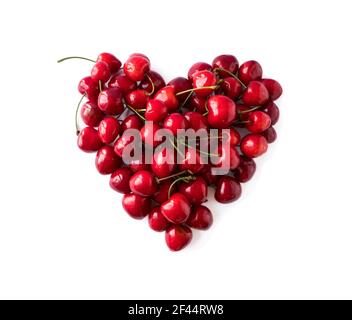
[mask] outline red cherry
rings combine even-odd
[[[104,90],[99,94],[98,101],[98,107],[105,113],[109,115],[120,115],[124,110],[124,108],[122,98],[122,93],[120,89],[118,88],[111,88]]]
[[[251,132],[255,133],[259,133],[264,131],[269,128],[271,124],[271,120],[269,116],[265,112],[259,111],[254,111],[249,114],[248,119],[250,122],[246,124],[247,129]]]
[[[237,151],[234,147],[230,146],[229,150],[223,146],[220,145],[217,150],[216,154],[220,155],[214,159],[213,164],[216,167],[220,167],[224,169],[226,169],[227,163],[228,165],[228,169],[233,170],[239,165],[240,161],[239,155]]]
[[[111,74],[115,73],[120,69],[121,65],[121,63],[119,59],[118,59],[113,55],[109,53],[102,53],[98,55],[97,62],[101,61],[106,63],[108,66],[111,73]]]
[[[150,146],[155,147],[156,147],[162,142],[160,139],[160,135],[158,134],[158,130],[162,129],[161,128],[158,124],[150,122],[147,122],[141,129],[140,131],[143,142]]]
[[[102,174],[110,174],[120,167],[121,163],[121,158],[118,157],[115,153],[113,147],[109,146],[102,146],[97,153],[95,162],[98,172]]]
[[[241,155],[240,158],[240,163],[238,167],[234,170],[234,177],[240,182],[244,183],[249,181],[253,176],[256,170],[256,164],[254,160],[250,158]]]
[[[205,87],[211,86],[215,86],[217,81],[216,75],[212,72],[207,70],[203,70],[201,71],[195,72],[192,77],[193,81],[192,82],[193,88],[198,89]],[[200,89],[202,90],[197,90],[196,89],[195,94],[202,97],[206,97],[210,95],[214,90],[215,89]]]
[[[164,181],[159,184],[159,188],[157,192],[152,196],[153,200],[159,204],[161,204],[167,201],[168,199],[168,195],[172,182],[169,180],[165,180],[167,181]],[[172,188],[170,192],[170,194],[176,193],[175,192],[175,188]]]
[[[110,187],[114,190],[120,193],[127,194],[131,192],[129,185],[129,182],[130,178],[133,174],[131,170],[127,167],[117,169],[115,172],[114,171],[110,178]]]
[[[147,73],[148,77],[146,77],[140,82],[139,87],[141,89],[145,90],[150,93],[153,91],[153,87],[151,83],[152,80],[154,87],[154,92],[156,92],[165,86],[165,82],[163,78],[160,74],[152,70]],[[148,78],[149,76],[150,80]]]
[[[145,109],[149,96],[147,91],[139,89],[137,90],[135,90],[129,93],[125,96],[125,100],[128,105],[135,109]]]
[[[207,201],[208,190],[206,181],[201,177],[196,177],[195,180],[188,182],[184,182],[179,185],[179,192],[186,196],[189,201],[194,205],[199,205],[204,202]]]
[[[142,120],[135,114],[131,114],[125,118],[121,124],[122,132],[123,132],[128,129],[135,129],[140,130],[143,126],[144,124]]]
[[[164,178],[169,176],[173,173],[176,168],[176,164],[174,150],[169,150],[165,148],[162,149],[162,150],[155,153],[152,160],[151,168],[154,174],[159,178]]]
[[[281,85],[276,80],[270,79],[262,79],[261,81],[267,89],[269,93],[269,96],[272,101],[276,100],[281,96],[283,91]]]
[[[161,121],[166,117],[168,113],[168,109],[164,103],[158,100],[154,99],[150,99],[147,104],[146,106],[145,119],[148,121],[160,122]]]
[[[268,145],[267,141],[262,135],[258,134],[249,134],[243,138],[240,146],[242,153],[246,156],[252,158],[258,157],[263,154],[267,151]]]
[[[203,114],[207,111],[206,109],[207,99],[202,97],[195,95],[191,97],[189,103],[190,109],[193,109],[197,111],[202,114]]]
[[[134,141],[134,137],[130,135],[123,135],[119,137],[114,144],[114,152],[121,158],[122,158],[124,149],[129,145],[132,143],[136,143]]]
[[[261,65],[257,62],[253,60],[243,63],[240,67],[238,73],[238,75],[240,79],[243,83],[247,85],[250,82],[254,80],[258,80],[262,78],[262,69]]]
[[[269,127],[267,130],[261,133],[265,138],[269,144],[274,142],[275,140],[276,142],[277,134],[274,128],[273,127]]]
[[[143,156],[142,159],[136,159],[132,160],[129,164],[130,169],[134,172],[137,172],[143,170],[150,171],[150,165],[146,163],[145,162]]]
[[[232,127],[228,130],[230,130],[230,141],[229,141],[231,146],[236,146],[240,143],[241,139],[241,137],[238,131]]]
[[[122,203],[123,207],[125,210],[132,218],[137,219],[143,219],[150,211],[151,206],[151,202],[150,198],[144,197],[131,193],[130,194],[126,194],[123,196]]]
[[[94,65],[91,72],[91,77],[94,81],[98,82],[100,81],[104,83],[108,81],[110,79],[111,75],[110,69],[108,64],[102,61],[99,61],[94,64]]]
[[[174,89],[175,94],[177,93],[191,89],[192,89],[192,84],[190,80],[183,77],[178,77],[173,79],[166,85],[173,87]],[[178,99],[181,103],[188,97],[189,93],[185,93],[178,96],[177,97]]]
[[[100,123],[98,129],[100,139],[106,144],[109,144],[115,141],[121,130],[121,128],[119,123],[117,119],[113,117],[105,117]]]
[[[162,88],[155,94],[154,99],[157,100],[158,100],[164,103],[170,112],[178,110],[179,104],[178,100],[175,94],[174,88],[170,86],[167,86]]]
[[[278,121],[280,116],[280,112],[278,107],[277,106],[274,102],[268,102],[270,103],[266,104],[262,110],[263,111],[268,114],[271,119],[271,125],[275,125]]]
[[[236,123],[236,126],[239,127],[246,127],[246,122],[247,124],[249,114],[252,107],[243,105],[241,104],[236,104],[236,108],[238,113],[239,122],[240,121],[244,123]]]
[[[166,117],[163,123],[163,127],[170,130],[174,136],[177,136],[177,130],[186,129],[187,129],[188,125],[186,118],[181,114],[179,113],[172,113]]]
[[[201,129],[208,129],[209,127],[208,122],[206,117],[201,114],[197,112],[188,112],[184,114],[184,116],[188,123],[189,128],[191,128],[197,131]]]
[[[226,77],[228,78],[224,78],[222,82],[220,83],[220,87],[225,95],[231,99],[235,100],[236,99],[239,97],[242,92],[242,86],[238,80],[232,77]]]
[[[268,102],[269,98],[269,94],[265,86],[261,82],[257,81],[251,81],[248,85],[242,96],[242,100],[245,105],[252,106],[261,106]]]
[[[209,229],[213,223],[213,217],[211,211],[206,207],[202,205],[200,205],[194,207],[192,212],[186,223],[189,226],[196,229],[205,230]]]
[[[86,94],[87,98],[92,101],[96,101],[97,98],[100,92],[98,83],[95,81],[89,76],[90,77],[86,77],[81,80],[80,81],[78,85],[78,91],[82,94]]]
[[[206,181],[208,185],[212,185],[216,184],[219,178],[219,175],[214,175],[212,172],[212,167],[208,165],[202,170],[201,174],[202,176]]]
[[[158,232],[165,231],[168,227],[170,225],[169,221],[165,218],[161,212],[160,207],[154,207],[150,212],[148,216],[148,222],[151,229]]]
[[[157,184],[154,175],[150,172],[148,171],[143,170],[136,172],[131,178],[129,182],[130,188],[133,193],[136,194],[146,197],[153,195],[157,190]]]
[[[221,203],[229,203],[237,200],[241,195],[242,190],[241,187],[240,183],[239,183],[232,177],[228,176],[224,176],[219,179],[219,180],[216,186],[216,190],[214,196],[216,200],[217,201]]]
[[[179,169],[182,171],[188,170],[195,174],[199,173],[203,170],[205,166],[200,155],[197,151],[193,149],[187,148],[185,151],[184,157],[179,165]]]
[[[82,120],[87,126],[96,127],[99,125],[100,121],[104,118],[104,113],[95,105],[96,104],[90,101],[89,101],[85,103],[84,103],[82,107],[80,112]]]
[[[188,73],[188,79],[192,81],[194,73],[198,72],[199,71],[206,70],[210,71],[212,70],[212,66],[207,63],[203,62],[198,62],[194,64],[193,64],[189,70]]]
[[[233,100],[225,96],[219,95],[213,95],[208,100],[208,108],[209,112],[208,117],[208,121],[211,127],[218,128],[226,128],[230,126],[232,122],[236,119],[236,105]]]
[[[110,79],[108,86],[111,88],[115,87],[120,89],[123,94],[126,94],[136,89],[136,82],[133,81],[126,76],[122,71],[117,74]]]
[[[164,215],[166,219],[173,223],[178,224],[185,222],[188,218],[191,212],[191,208],[190,204],[188,200],[183,194],[179,193],[174,193],[176,194],[171,195],[170,199],[165,202],[161,205],[161,211],[163,215]]]
[[[124,72],[131,80],[136,81],[140,81],[144,79],[146,72],[147,74],[150,70],[150,63],[149,59],[145,56],[140,54],[132,54],[127,60],[124,65]]]
[[[101,148],[103,144],[99,137],[98,132],[97,130],[91,127],[86,127],[79,133],[77,142],[78,146],[82,151],[87,152],[93,152],[99,150],[99,148]]]
[[[173,225],[166,230],[165,236],[165,240],[167,245],[171,251],[179,251],[186,247],[191,241],[192,239],[192,231],[189,227],[182,225]]]
[[[239,63],[236,57],[232,55],[219,55],[213,60],[212,65],[213,69],[219,68],[224,69],[234,74],[238,71]],[[220,70],[219,72],[218,72],[220,76],[224,78],[229,76],[229,73]]]

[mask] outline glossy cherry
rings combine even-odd
[[[150,63],[149,59],[145,56],[141,54],[132,54],[126,61],[123,68],[124,68],[124,72],[131,80],[136,81],[140,81],[144,79],[146,74],[150,71]]]
[[[188,200],[183,194],[179,193],[173,193],[175,194],[171,195],[170,199],[165,202],[161,205],[161,211],[167,220],[173,223],[178,224],[185,222],[188,218],[191,212],[191,206]]]
[[[210,64],[203,62],[198,62],[194,64],[190,67],[190,68],[188,72],[188,79],[192,81],[194,73],[198,72],[199,71],[206,70],[210,71],[212,70],[212,66]]]
[[[215,89],[208,88],[206,89],[202,89],[200,88],[209,87],[214,87],[216,84],[217,80],[216,76],[213,72],[206,70],[196,71],[192,76],[192,85],[195,90],[196,88],[195,94],[201,97],[206,97],[210,95]]]
[[[207,184],[205,180],[201,177],[196,177],[195,179],[191,181],[186,183],[187,182],[180,183],[179,187],[178,188],[179,192],[186,196],[190,203],[194,205],[199,205],[204,202],[207,201],[208,191]]]
[[[98,129],[100,139],[106,144],[109,144],[115,141],[115,140],[121,131],[121,127],[117,119],[113,117],[105,117],[100,123]]]
[[[170,224],[170,222],[165,218],[161,212],[161,211],[160,207],[156,207],[152,209],[148,215],[148,222],[151,229],[158,232],[165,231],[168,227]]]
[[[281,96],[283,91],[281,86],[280,83],[273,79],[262,79],[261,81],[265,86],[267,89],[269,93],[269,96],[272,101],[276,100]]]
[[[246,85],[250,82],[254,80],[258,80],[262,78],[262,73],[263,73],[261,65],[256,61],[252,60],[246,62],[241,65],[238,71],[238,75],[241,81]]]
[[[143,154],[142,157],[137,159],[134,159],[129,163],[128,164],[130,168],[133,172],[137,172],[142,170],[149,171],[151,170],[150,165],[151,164],[146,163],[145,159]]]
[[[97,153],[95,162],[96,166],[97,169],[100,174],[110,174],[120,167],[121,163],[121,158],[118,157],[114,151],[113,147],[109,146],[103,146],[103,147],[99,149]]]
[[[151,206],[151,202],[150,198],[130,193],[131,194],[125,194],[122,199],[122,203],[123,207],[125,210],[132,218],[137,219],[142,219],[150,212]]]
[[[186,224],[191,227],[197,229],[202,230],[206,230],[210,228],[213,223],[213,216],[210,210],[206,207],[202,205],[198,205],[193,208],[192,212],[187,221]]]
[[[115,87],[120,89],[123,94],[126,94],[136,89],[137,86],[136,83],[126,76],[122,71],[112,77],[109,82],[108,87],[111,88]]]
[[[124,134],[118,138],[114,144],[114,152],[121,158],[123,157],[123,153],[126,147],[132,143],[135,143],[134,139],[136,139],[133,136]]]
[[[164,148],[160,151],[158,151],[154,154],[151,166],[151,168],[154,174],[159,178],[164,178],[170,176],[175,170],[177,166],[176,164],[175,153],[173,149],[170,149]]]
[[[206,108],[207,100],[206,98],[195,95],[193,95],[190,99],[188,104],[190,109],[198,112],[202,114],[206,113],[207,109]]]
[[[78,135],[78,137],[77,144],[80,149],[85,152],[93,152],[98,150],[103,146],[103,142],[100,140],[99,135],[97,130],[91,127],[85,127]]]
[[[255,161],[251,158],[246,157],[241,155],[240,158],[240,163],[238,167],[233,171],[234,177],[235,177],[237,181],[244,183],[249,181],[253,176],[256,170],[256,165]]]
[[[232,77],[227,77],[223,79],[224,80],[220,83],[220,87],[224,94],[225,95],[230,98],[230,99],[235,100],[239,97],[242,92],[242,86],[238,80]]]
[[[228,148],[223,145],[221,145],[216,149],[216,154],[218,154],[218,157],[213,158],[212,164],[216,167],[218,167],[224,169],[233,170],[239,165],[240,161],[239,155],[237,151],[233,146],[229,146]]]
[[[200,173],[204,168],[205,166],[204,162],[198,151],[194,149],[190,148],[186,148],[185,151],[184,156],[178,166],[181,171],[187,170],[194,174]]]
[[[166,230],[165,235],[165,240],[167,245],[171,251],[179,251],[186,247],[191,241],[192,239],[192,230],[188,227],[184,225],[172,225]]]
[[[100,122],[104,117],[104,113],[99,109],[95,103],[91,101],[88,101],[82,105],[80,113],[83,121],[87,126],[95,127],[99,127],[98,126]]]
[[[163,127],[170,130],[174,136],[178,136],[177,135],[178,130],[187,129],[188,125],[188,123],[186,119],[182,114],[178,113],[172,113],[166,117],[163,123]]]
[[[268,114],[271,120],[271,125],[275,125],[278,121],[280,116],[280,111],[276,104],[274,102],[270,102],[266,104],[263,109],[260,109],[263,111]]]
[[[103,83],[107,82],[110,79],[111,75],[110,69],[108,64],[106,62],[102,61],[99,61],[95,63],[91,71],[91,77],[94,81],[98,82],[100,81]]]
[[[277,136],[276,130],[272,127],[269,127],[267,130],[261,133],[265,138],[269,144],[274,142],[275,140],[276,142]]]
[[[92,79],[93,78],[89,76],[80,80],[79,84],[78,85],[78,91],[82,94],[86,94],[87,98],[90,100],[95,102],[98,97],[99,93],[100,93],[99,86],[98,82],[97,82]]]
[[[232,122],[236,119],[236,105],[234,101],[229,98],[225,96],[219,95],[213,95],[208,100],[208,108],[209,112],[208,117],[208,122],[211,127],[216,128],[226,128],[230,126]]]
[[[154,99],[151,99],[147,102],[146,107],[146,111],[144,115],[145,119],[149,121],[159,122],[164,120],[168,113],[168,109],[164,103],[158,100]]]
[[[109,53],[102,53],[98,55],[97,62],[101,61],[106,63],[108,66],[111,74],[113,74],[117,72],[120,69],[121,65],[122,65],[120,60],[113,55]]]
[[[171,195],[176,192],[175,188],[171,188],[171,191],[170,189],[172,182],[171,180],[166,180],[159,183],[157,193],[156,191],[154,195],[152,195],[152,199],[159,204],[161,204],[167,201],[168,199],[169,189],[170,191],[170,195]]]
[[[128,105],[135,109],[145,109],[146,105],[148,101],[149,95],[147,91],[139,89],[132,91],[126,95],[125,96],[125,100]]]
[[[154,93],[161,89],[161,88],[165,86],[165,82],[163,78],[160,74],[152,70],[147,73],[145,78],[140,82],[139,87],[141,89],[145,90],[150,93]],[[154,86],[154,91],[153,88],[153,84]]]
[[[243,154],[248,157],[253,158],[258,157],[265,153],[267,151],[268,145],[267,141],[262,135],[258,134],[249,134],[242,139],[240,147]]]
[[[143,170],[136,172],[131,178],[129,182],[130,188],[133,193],[136,194],[146,197],[153,195],[157,190],[157,185],[156,180],[154,176],[151,172]]]
[[[198,112],[188,112],[184,114],[184,116],[187,121],[189,129],[190,128],[191,128],[196,131],[203,129],[207,130],[209,128],[209,124],[208,123],[207,118]]]
[[[124,111],[124,107],[122,98],[123,98],[121,90],[118,88],[109,88],[105,90],[104,90],[99,94],[98,101],[98,106],[105,114],[112,115],[119,115]]]
[[[179,106],[179,102],[175,94],[175,89],[171,86],[166,86],[162,88],[161,88],[154,96],[153,98],[160,101],[164,103],[170,112],[176,111],[177,110]]]
[[[123,194],[127,194],[131,192],[129,185],[129,182],[130,178],[133,174],[133,172],[127,167],[122,167],[113,172],[110,178],[110,187],[114,190],[118,192]]]
[[[264,85],[264,84],[259,81],[251,81],[248,85],[243,94],[242,99],[243,103],[248,106],[261,106],[268,102],[269,98],[269,94],[268,91]]]
[[[212,65],[213,69],[218,69],[216,68],[224,69],[234,74],[236,73],[239,67],[239,63],[236,57],[232,55],[219,55],[213,60]],[[219,70],[218,73],[220,76],[224,78],[230,76],[228,75],[230,74],[225,71]]]
[[[121,126],[122,132],[123,132],[128,129],[135,129],[140,130],[143,126],[144,124],[140,117],[139,118],[136,114],[132,114],[128,116],[122,121]]]
[[[177,93],[191,89],[192,89],[192,83],[189,79],[182,77],[178,77],[173,79],[166,85],[173,87],[174,89],[175,94],[177,94]],[[177,97],[181,104],[187,97],[188,97],[189,93],[185,93],[183,94],[177,96]]]
[[[235,180],[235,178],[228,176],[222,176],[217,183],[216,188],[215,194],[214,196],[217,201],[221,203],[229,203],[237,200],[241,195],[242,191],[240,183]]]
[[[260,111],[257,110],[250,113],[248,117],[248,121],[249,121],[246,125],[247,129],[251,132],[254,133],[258,133],[262,132],[266,130],[270,127],[271,123],[271,119],[270,119],[269,115],[264,112]]]
[[[202,177],[204,178],[208,185],[212,185],[216,184],[220,176],[214,174],[212,169],[213,169],[210,165],[206,165],[208,166],[205,166],[201,173]]]
[[[157,147],[162,141],[162,137],[158,134],[158,130],[162,129],[161,128],[157,123],[150,122],[146,122],[144,126],[142,127],[140,131],[143,142],[150,146],[155,147]]]

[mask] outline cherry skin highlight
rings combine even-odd
[[[256,169],[256,165],[255,161],[251,158],[246,157],[241,155],[240,158],[240,163],[238,167],[233,171],[234,176],[236,180],[242,183],[248,182],[253,176],[255,173]]]
[[[185,222],[188,218],[191,212],[191,206],[188,200],[183,194],[179,193],[174,193],[176,194],[171,195],[170,199],[165,202],[161,205],[161,211],[165,218],[169,221],[175,224],[179,224]]]
[[[156,181],[154,176],[151,172],[143,170],[136,172],[131,178],[129,182],[129,184],[131,191],[135,194],[140,195],[146,197],[153,195],[157,190],[157,186]]]
[[[222,176],[217,183],[216,188],[215,195],[214,195],[216,200],[221,203],[229,203],[237,200],[241,195],[242,191],[240,183],[236,181],[233,177],[227,176]]]
[[[215,69],[217,68],[224,69],[234,74],[236,73],[239,67],[239,63],[236,57],[232,55],[219,55],[213,60],[212,64],[212,68]],[[228,77],[230,73],[224,72],[226,71],[219,70],[219,75],[223,78]]]
[[[122,167],[113,172],[110,178],[110,187],[114,190],[118,192],[123,194],[127,194],[131,192],[129,185],[129,182],[130,178],[133,174],[133,172],[127,167]]]
[[[132,54],[127,60],[124,65],[124,72],[128,78],[129,77],[132,81],[140,81],[144,79],[146,72],[147,74],[150,70],[150,63],[149,59],[145,56],[140,54]]]
[[[207,201],[208,190],[206,181],[201,177],[196,177],[195,180],[188,182],[184,182],[179,185],[179,192],[186,196],[190,203],[194,205],[199,205],[204,202]]]
[[[154,99],[163,102],[166,106],[168,108],[169,112],[172,112],[177,110],[179,106],[179,102],[175,94],[175,91],[173,87],[171,86],[167,86],[162,88],[155,94]]]
[[[118,88],[111,88],[104,90],[99,94],[98,101],[98,106],[105,114],[110,115],[120,115],[124,110],[123,102],[122,98],[123,98],[121,90]]]
[[[184,116],[188,123],[188,127],[193,129],[196,131],[203,129],[207,130],[209,127],[209,125],[206,117],[201,114],[197,112],[188,112],[184,114]]]
[[[232,77],[227,77],[223,79],[224,80],[220,83],[220,87],[224,94],[225,95],[231,99],[234,100],[238,98],[242,92],[242,86],[238,80]]]
[[[164,103],[158,100],[154,99],[151,99],[147,102],[146,107],[146,111],[144,115],[146,120],[149,121],[159,122],[164,120],[168,113],[168,109]]]
[[[193,88],[198,89],[205,87],[214,86],[216,85],[217,80],[216,76],[213,72],[206,70],[200,70],[202,71],[195,72],[192,76],[193,81],[192,82]],[[195,94],[201,97],[206,97],[210,95],[214,90],[215,89],[200,89],[202,90],[197,90],[196,89]]]
[[[90,101],[87,101],[87,102],[83,104],[80,112],[82,120],[87,126],[94,127],[98,127],[99,123],[103,120],[104,116],[104,113],[98,108],[96,104]]]
[[[192,89],[192,83],[189,79],[182,77],[178,77],[173,79],[166,85],[173,87],[174,88],[174,92],[177,93],[191,89]],[[177,97],[181,104],[186,98],[187,98],[189,93],[185,93],[178,96]]]
[[[108,86],[109,88],[113,88],[115,87],[120,89],[123,94],[126,94],[136,89],[137,86],[135,82],[128,78],[123,72],[119,72],[110,79]]]
[[[142,219],[150,212],[151,206],[151,202],[150,198],[130,193],[131,194],[126,194],[123,196],[122,203],[123,207],[125,210],[132,218],[137,219]]]
[[[164,231],[169,227],[170,223],[163,215],[161,212],[160,207],[156,207],[152,209],[148,215],[148,222],[151,229],[158,232]]]
[[[116,118],[112,117],[105,117],[100,123],[98,128],[99,136],[102,142],[106,143],[104,144],[109,144],[115,141],[115,140],[121,131],[121,128],[119,123]]]
[[[132,129],[140,130],[143,126],[144,124],[142,120],[136,115],[135,114],[131,114],[125,118],[121,124],[121,128],[123,133],[125,130]]]
[[[166,230],[165,235],[165,240],[167,245],[171,251],[179,251],[186,247],[191,241],[192,239],[192,230],[188,227],[184,225],[172,225]]]
[[[177,136],[177,132],[178,130],[187,129],[188,125],[188,123],[186,119],[182,114],[178,113],[172,113],[165,118],[163,125],[164,128],[170,130],[174,136]]]
[[[111,75],[111,73],[108,64],[102,61],[97,61],[99,62],[96,62],[92,69],[91,74],[91,78],[95,81],[97,82],[101,81],[103,83],[107,82],[110,79]]]
[[[175,170],[177,166],[175,157],[174,150],[169,150],[165,148],[160,151],[156,152],[153,157],[151,168],[154,174],[159,178],[164,178],[170,176]]]
[[[122,65],[120,60],[118,59],[113,55],[109,53],[102,53],[98,55],[97,62],[101,62],[99,61],[105,62],[108,66],[111,74],[118,72],[121,66]]]
[[[269,116],[265,112],[259,111],[254,111],[249,114],[248,119],[249,121],[246,126],[249,131],[253,133],[258,133],[262,132],[266,130],[270,127],[271,123],[271,120]]]
[[[251,81],[244,92],[242,98],[243,103],[248,106],[261,106],[268,102],[269,98],[269,94],[268,91],[265,86],[261,82],[257,81]]]
[[[148,101],[149,96],[147,91],[139,89],[138,89],[129,93],[125,96],[125,100],[128,105],[135,109],[145,109],[146,105]]]
[[[193,208],[192,212],[187,221],[186,224],[191,227],[195,229],[203,230],[207,230],[212,226],[213,222],[213,216],[210,210],[206,207],[202,205],[198,205]]]
[[[242,153],[246,156],[252,158],[258,157],[265,153],[268,149],[268,145],[267,141],[262,135],[258,134],[249,134],[243,138],[240,146]]]
[[[85,152],[94,152],[98,150],[103,146],[103,142],[100,140],[99,135],[97,130],[91,127],[85,127],[78,135],[78,137],[77,144],[80,149]]]
[[[114,171],[120,167],[121,163],[121,159],[115,154],[114,149],[110,146],[102,146],[97,153],[95,162],[96,166],[97,169],[99,173],[104,175],[113,173]]]
[[[238,74],[239,77],[242,82],[246,85],[252,81],[261,79],[263,73],[261,65],[256,61],[252,60],[251,60],[242,64],[239,69]]]
[[[95,102],[97,99],[100,92],[98,82],[94,81],[91,76],[81,79],[78,85],[78,91],[82,94],[86,94],[87,98],[93,102]]]
[[[189,70],[188,73],[188,79],[192,81],[193,81],[193,77],[194,73],[195,73],[199,71],[205,70],[212,71],[212,66],[210,64],[203,62],[198,62],[194,64],[193,64]]]
[[[234,101],[229,98],[225,96],[219,95],[213,95],[208,100],[208,107],[209,113],[207,118],[210,126],[214,128],[226,128],[230,126],[232,122],[236,119],[236,105]]]

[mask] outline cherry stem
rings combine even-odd
[[[223,68],[215,68],[214,70],[215,72],[220,71],[222,71],[228,73],[229,75],[237,80],[238,80],[238,81],[244,88],[248,88],[247,87],[236,75],[229,71]]]
[[[147,77],[149,81],[152,86],[152,89],[150,93],[148,93],[148,96],[150,96],[154,93],[155,89],[155,87],[154,83],[148,74],[146,74],[146,78]]]
[[[178,142],[179,142],[185,146],[186,146],[195,150],[202,154],[210,156],[214,156],[217,157],[220,155],[218,154],[214,154],[206,152],[201,150],[197,150],[197,148],[192,147],[194,146],[189,145],[182,140],[178,140]]]
[[[181,157],[184,157],[184,155],[180,150],[176,144],[174,143],[173,139],[170,138],[169,141],[177,152]]]
[[[235,126],[237,124],[241,124],[252,123],[252,121],[248,120],[244,121],[238,121],[234,122]]]
[[[76,134],[78,135],[80,132],[78,121],[78,115],[80,107],[81,104],[83,100],[86,96],[86,93],[84,93],[81,98],[76,108],[75,117]]]
[[[186,104],[188,100],[189,100],[193,93],[193,91],[191,91],[183,102],[179,108],[179,109],[183,108]]]
[[[247,110],[242,111],[238,111],[239,114],[243,114],[251,112],[261,108],[263,106],[256,106],[252,108]]]
[[[102,83],[100,79],[98,83],[99,83],[99,89],[101,93],[102,90]]]
[[[96,61],[92,59],[87,58],[78,56],[69,56],[71,57],[66,57],[59,60],[56,62],[60,63],[67,60],[72,59],[79,59],[89,61],[95,63]]]
[[[162,178],[158,178],[157,181],[159,183],[166,180],[176,177],[177,177],[188,172],[189,171],[186,170],[179,172],[169,176]]]
[[[201,115],[206,116],[209,114],[209,110],[207,104],[208,104],[208,100],[206,100],[205,106],[206,112]]]
[[[146,121],[146,120],[137,110],[130,106],[126,103],[125,102],[125,106],[132,111],[139,117],[144,121]]]
[[[168,193],[168,200],[171,196],[171,193],[174,186],[174,185],[180,181],[189,182],[194,179],[194,176],[192,175],[188,175],[190,176],[182,177],[181,177],[172,182],[169,188]]]
[[[214,86],[207,86],[196,88],[194,88],[183,91],[176,93],[176,97],[177,96],[181,95],[185,93],[192,92],[192,93],[199,90],[211,89],[214,90],[218,88],[218,86],[216,85]]]

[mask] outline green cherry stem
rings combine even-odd
[[[159,183],[166,180],[177,177],[188,172],[189,171],[186,170],[179,172],[169,176],[163,178],[159,178],[157,179],[157,183]]]
[[[60,63],[67,60],[74,59],[79,59],[89,61],[95,63],[96,61],[92,59],[87,58],[78,56],[69,56],[71,57],[66,57],[61,59],[56,62],[59,63]]]
[[[239,83],[243,86],[241,87],[247,88],[247,87],[236,75],[229,71],[223,68],[215,68],[214,70],[215,72],[220,71],[226,72],[228,74],[232,77],[239,81]]]
[[[170,138],[169,141],[174,148],[181,157],[184,157],[184,155],[180,150],[178,147],[174,142],[172,138]]]
[[[178,140],[179,143],[183,144],[183,145],[193,149],[197,151],[201,154],[207,155],[210,156],[218,157],[219,155],[220,154],[215,154],[207,152],[201,150],[197,150],[197,149],[181,140]]]
[[[153,95],[155,90],[155,86],[152,80],[148,74],[146,74],[146,76],[152,86],[152,89],[150,93],[148,93],[148,97],[149,96]]]
[[[126,103],[125,102],[125,106],[133,112],[145,122],[146,120],[138,111]]]
[[[81,104],[83,100],[86,96],[86,93],[84,93],[81,98],[76,108],[75,117],[76,134],[78,135],[80,132],[78,121],[78,115],[80,108]]]
[[[189,182],[194,179],[194,176],[192,175],[188,175],[190,176],[182,177],[181,177],[173,181],[170,186],[168,192],[168,200],[171,196],[171,194],[172,190],[176,183],[178,183],[180,181]]]
[[[183,102],[179,108],[180,109],[182,109],[186,104],[188,100],[189,100],[193,93],[193,91],[191,91]]]
[[[216,85],[214,86],[207,86],[196,88],[194,88],[186,90],[176,93],[176,96],[183,95],[181,94],[192,92],[192,93],[196,91],[210,89],[214,90],[218,89],[218,86]]]
[[[238,111],[239,114],[243,114],[251,112],[261,108],[263,106],[256,106],[252,108],[247,110],[242,111]]]

